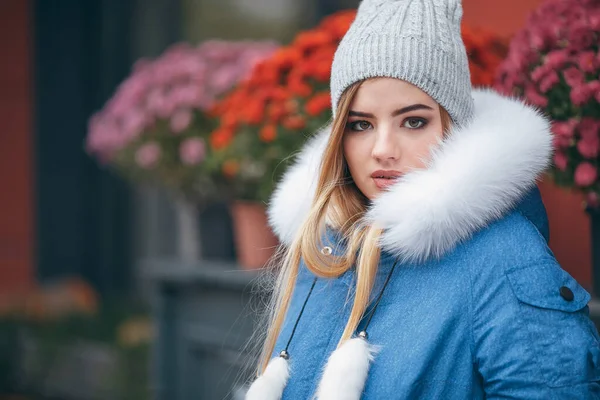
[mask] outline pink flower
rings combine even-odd
[[[565,171],[567,168],[568,160],[564,152],[558,151],[554,153],[554,163],[557,168],[562,171]]]
[[[563,148],[564,149],[568,148],[571,144],[571,139],[565,137],[559,136],[553,136],[553,144],[554,148],[559,149]]]
[[[158,110],[162,109],[166,100],[164,93],[161,89],[157,88],[153,88],[150,92],[147,97],[146,106],[149,111],[153,113],[158,113]]]
[[[222,92],[230,89],[239,79],[240,71],[236,66],[232,66],[228,68],[222,68],[214,73],[211,85],[217,92]]]
[[[180,158],[183,164],[190,165],[196,165],[203,161],[205,156],[205,144],[203,140],[199,138],[191,138],[182,142],[180,146]]]
[[[580,140],[577,144],[577,148],[579,152],[584,158],[591,159],[597,157],[599,150],[600,144],[598,140],[591,140],[590,141],[584,140]]]
[[[564,66],[568,59],[568,52],[565,50],[555,50],[550,52],[546,55],[545,62],[549,67],[554,69],[561,68]]]
[[[595,96],[599,91],[600,93],[600,80],[593,80],[595,81],[590,81],[585,84],[585,85]]]
[[[563,71],[563,76],[565,80],[570,87],[574,87],[583,84],[584,80],[584,76],[582,72],[578,68],[574,67],[569,67]]]
[[[166,97],[160,106],[160,108],[156,109],[156,113],[158,117],[163,118],[169,118],[177,108],[177,103],[169,96],[170,97]]]
[[[135,160],[138,165],[142,168],[146,169],[151,168],[156,165],[160,158],[161,154],[161,150],[158,144],[154,142],[149,142],[139,147],[135,154]]]
[[[592,98],[593,94],[589,87],[583,84],[572,87],[570,94],[570,98],[572,103],[577,106],[581,106],[588,102]]]
[[[586,196],[586,200],[587,206],[594,208],[598,208],[600,205],[600,196],[595,192],[588,192]]]
[[[547,106],[548,104],[548,99],[545,97],[539,94],[536,89],[532,87],[528,87],[525,91],[525,98],[532,104],[543,108]]]
[[[534,31],[530,32],[530,42],[532,48],[539,50],[543,50],[546,45],[548,37],[547,33],[542,29],[541,29]]]
[[[543,79],[550,70],[550,69],[547,64],[543,64],[535,68],[531,74],[531,79],[535,82],[537,82]]]
[[[595,124],[588,124],[591,125],[596,125],[596,129],[593,130],[586,126],[586,124],[583,120],[579,127],[581,138],[577,144],[577,148],[580,154],[584,157],[590,159],[597,157],[600,150],[600,139],[598,135],[598,126]]]
[[[595,73],[597,66],[596,57],[596,53],[592,51],[581,52],[577,57],[577,61],[579,68],[583,71],[587,73]]]
[[[167,100],[168,103],[172,103],[176,108],[185,107],[185,108],[194,106],[200,96],[199,95],[197,86],[187,84],[189,85],[179,85],[173,88],[169,94]]]
[[[577,167],[575,171],[575,182],[578,186],[582,187],[586,187],[592,185],[596,181],[597,177],[597,169],[591,163],[587,162],[581,162]]]
[[[125,137],[130,140],[135,138],[139,136],[145,127],[148,121],[147,116],[140,110],[132,111],[124,115],[122,126],[122,132]]]
[[[595,10],[593,13],[588,16],[588,20],[590,25],[590,27],[592,30],[597,32],[600,31],[600,10]]]
[[[552,122],[552,130],[555,135],[569,139],[573,137],[575,132],[575,129],[578,123],[578,121],[574,119],[564,122]]]
[[[600,120],[593,118],[585,117],[587,118],[583,118],[579,124],[578,128],[580,135],[583,139],[597,139],[600,135]]]
[[[173,133],[179,133],[187,129],[190,125],[192,121],[193,117],[192,112],[188,109],[182,109],[184,110],[179,110],[175,112],[171,118],[170,123],[170,128]]]
[[[546,93],[550,90],[561,81],[558,75],[555,71],[553,71],[544,78],[542,80],[539,85],[541,93]]]
[[[569,39],[570,48],[577,50],[585,50],[590,48],[594,43],[594,32],[584,23],[580,23],[573,27],[570,32]],[[582,20],[586,18],[583,16]]]

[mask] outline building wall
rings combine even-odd
[[[2,126],[0,130],[0,181],[2,185],[0,196],[0,293],[16,288],[28,286],[33,282],[34,266],[33,196],[32,111],[31,57],[30,6],[28,1],[18,0],[2,0],[0,4],[0,54],[3,54],[3,61],[0,66],[0,119]]]

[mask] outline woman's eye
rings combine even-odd
[[[427,122],[424,119],[420,118],[409,118],[404,122],[403,126],[410,129],[417,129],[421,128],[425,126]]]
[[[348,125],[351,130],[356,131],[362,131],[367,130],[371,128],[371,124],[367,121],[353,121],[355,122],[350,122]]]

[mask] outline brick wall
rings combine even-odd
[[[0,191],[0,293],[7,290],[30,285],[33,281],[34,245],[33,192],[32,115],[32,89],[30,13],[29,2],[21,0],[2,0],[0,4],[0,53],[2,57],[0,64],[0,183],[3,187]]]

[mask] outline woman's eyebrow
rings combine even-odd
[[[422,104],[415,104],[409,106],[398,109],[392,112],[391,116],[394,117],[406,113],[417,110],[433,110],[433,108],[429,106]],[[349,112],[349,116],[356,117],[371,118],[375,118],[374,114],[351,110]]]

